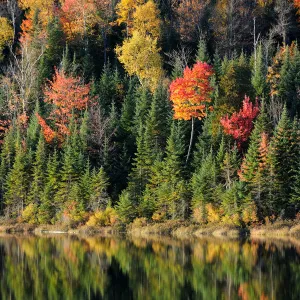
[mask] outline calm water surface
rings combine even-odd
[[[45,237],[23,236],[0,236],[0,299],[110,299],[242,299],[246,300],[255,299],[261,300],[272,299],[300,299],[300,242],[260,241],[256,240],[238,241],[214,239],[203,239],[191,241],[180,241],[166,238],[154,239],[133,239],[90,237],[82,238],[67,236]]]

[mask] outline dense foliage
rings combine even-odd
[[[127,223],[137,218],[159,221],[170,219],[187,219],[196,223],[220,222],[245,225],[283,218],[299,217],[300,201],[300,141],[299,137],[300,89],[299,11],[299,1],[283,0],[255,1],[233,0],[201,1],[167,1],[121,0],[117,3],[105,0],[46,0],[9,0],[0,2],[0,128],[1,148],[0,179],[0,210],[2,217],[37,224],[52,223],[102,225],[110,225],[119,222]]]

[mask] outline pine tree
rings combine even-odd
[[[36,101],[36,104],[35,109],[30,119],[26,134],[26,143],[27,147],[32,149],[35,150],[37,146],[39,139],[40,131],[40,127],[37,115],[41,114],[40,113],[40,106],[39,101]]]
[[[1,189],[0,212],[2,212],[4,208],[4,203],[3,199],[5,191],[5,187],[6,183],[7,175],[9,171],[12,167],[14,162],[15,150],[16,145],[15,142],[15,127],[14,125],[10,128],[9,128],[5,136],[3,141],[1,154],[0,173],[0,182],[1,186],[0,187]]]
[[[251,82],[256,94],[256,96],[263,98],[264,98],[265,95],[267,91],[266,74],[267,72],[266,67],[264,61],[262,45],[260,44],[255,51],[256,57],[254,57],[254,60],[252,69],[252,73]]]
[[[20,138],[18,136],[16,144],[16,153],[14,162],[12,168],[8,174],[7,179],[5,185],[5,190],[4,199],[6,207],[6,215],[9,217],[16,217],[20,216],[23,210],[25,205],[27,192],[26,181],[25,157],[25,153],[22,147],[20,142]]]
[[[121,194],[119,198],[119,200],[116,206],[116,210],[119,218],[120,218],[121,222],[126,223],[130,223],[136,217],[137,213],[136,207],[134,206],[133,202],[130,198],[130,194],[128,191],[124,190]]]
[[[50,79],[53,71],[53,66],[58,66],[63,52],[64,35],[61,23],[58,17],[54,17],[53,19],[48,22],[47,31],[47,46],[43,55],[41,58],[39,68],[40,75],[39,76],[40,84],[42,84],[45,79]]]
[[[93,171],[93,175],[91,179],[91,194],[90,201],[88,205],[89,209],[93,211],[100,210],[105,210],[108,204],[110,199],[108,194],[107,189],[109,185],[108,179],[103,167],[101,167],[97,173]]]
[[[39,140],[35,154],[35,159],[33,165],[33,169],[32,180],[30,185],[28,198],[27,201],[29,203],[39,204],[41,199],[42,194],[44,189],[44,174],[46,153],[45,152],[45,143],[44,139],[43,134],[41,131]]]
[[[278,214],[283,217],[287,213],[289,196],[291,189],[290,182],[292,182],[291,173],[292,167],[295,162],[293,158],[294,154],[293,151],[293,147],[291,139],[292,131],[292,125],[287,112],[287,107],[285,106],[278,124],[275,130],[275,132],[270,142],[270,149],[268,155],[268,166],[269,170],[268,187],[268,198],[272,211],[276,214]]]
[[[46,174],[44,188],[43,192],[41,196],[41,201],[38,214],[38,219],[39,223],[44,224],[50,223],[53,219],[58,211],[58,205],[60,201],[55,200],[56,193],[58,192],[59,186],[59,166],[58,155],[55,149],[52,156],[49,155],[46,168]]]
[[[200,37],[198,44],[196,56],[196,61],[205,62],[210,63],[209,55],[208,54],[206,42],[204,38]]]
[[[156,159],[156,161],[151,169],[151,176],[148,184],[147,185],[141,205],[142,215],[147,212],[148,216],[153,212],[154,207],[159,214],[163,214],[168,218],[174,219],[178,218],[180,219],[186,217],[188,209],[186,184],[183,179],[183,171],[182,160],[184,149],[181,127],[175,125],[175,122],[173,121],[171,132],[167,142],[166,153],[166,157],[161,161]]]
[[[85,210],[87,210],[89,209],[89,205],[92,194],[92,182],[91,182],[93,177],[91,171],[91,167],[89,159],[88,158],[86,165],[85,170],[84,172],[80,178],[79,182],[80,194],[80,200],[81,198],[84,204]]]
[[[64,150],[62,160],[62,165],[59,174],[60,181],[58,190],[55,196],[55,201],[60,209],[62,209],[64,205],[69,199],[70,194],[71,190],[73,184],[77,182],[79,174],[76,171],[76,157],[74,157],[74,153],[72,148],[70,144],[67,144],[64,148]]]
[[[214,197],[214,193],[217,185],[216,176],[216,166],[214,158],[211,151],[207,156],[203,158],[202,162],[193,174],[191,181],[192,194],[193,194],[192,198],[192,202],[193,208],[199,207],[203,207],[207,203],[213,203],[218,200]]]

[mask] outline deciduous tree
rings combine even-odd
[[[194,118],[202,119],[207,115],[207,111],[213,109],[210,105],[212,88],[210,83],[210,79],[213,74],[213,70],[211,66],[204,62],[197,62],[192,69],[186,67],[182,78],[178,78],[173,81],[170,86],[170,99],[173,103],[174,117],[175,119],[192,120],[192,126],[190,144],[187,158],[187,162],[190,154],[194,132]]]

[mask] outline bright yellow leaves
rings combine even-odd
[[[151,37],[159,39],[158,38],[160,37],[161,29],[161,24],[159,16],[159,11],[155,3],[151,0],[152,1],[149,1],[143,5],[137,7],[136,10],[133,15],[133,28],[138,29],[138,30],[142,35],[146,36],[150,35]]]
[[[124,41],[122,45],[116,48],[116,52],[119,60],[124,66],[129,75],[136,75],[141,83],[141,84],[149,86],[151,90],[155,90],[159,81],[163,77],[162,61],[157,43],[160,36],[160,26],[159,11],[155,3],[151,0],[144,4],[139,0],[121,0],[117,7],[118,21],[119,24],[126,23],[127,27],[127,37],[132,36]]]
[[[2,52],[3,48],[10,42],[12,41],[14,35],[14,31],[8,19],[4,17],[0,17],[0,58],[1,60]]]
[[[161,57],[159,53],[159,49],[157,47],[157,40],[153,39],[149,36],[142,35],[139,31],[134,31],[132,38],[128,39],[124,41],[123,45],[116,48],[116,52],[119,60],[124,66],[129,75],[137,75],[137,76],[142,84],[146,84],[150,86],[157,86],[159,79],[163,76],[162,63]]]
[[[38,12],[39,14],[39,18],[41,21],[45,29],[48,23],[51,19],[54,13],[54,1],[52,0],[19,0],[19,5],[21,9],[26,10],[26,16],[27,20],[33,20],[34,16],[34,14]]]
[[[116,10],[118,17],[117,22],[119,26],[123,23],[127,24],[126,25],[127,31],[127,38],[131,33],[132,31],[133,15],[137,7],[143,4],[144,4],[144,0],[122,0],[116,5]]]

